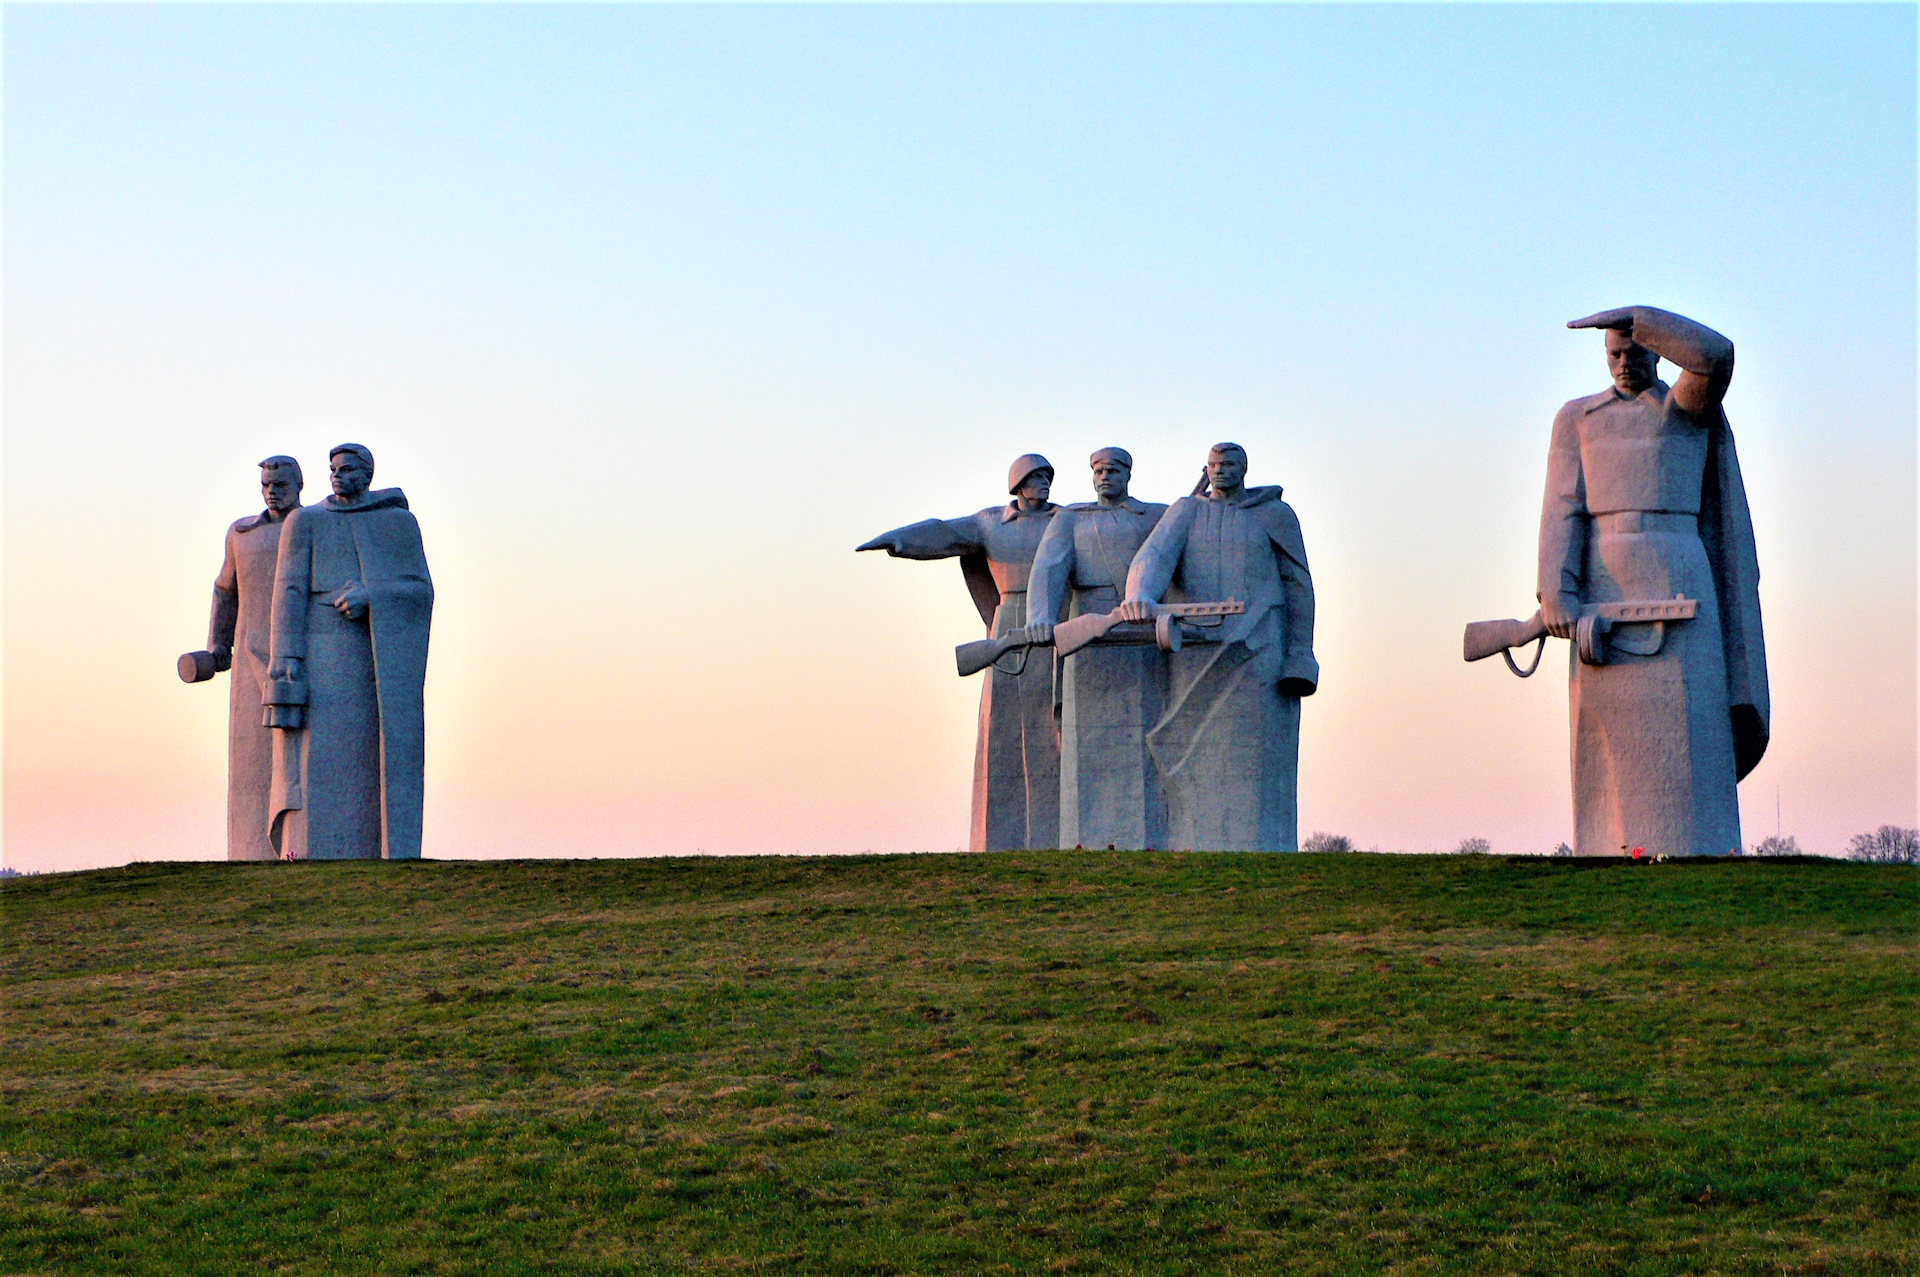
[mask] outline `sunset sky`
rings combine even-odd
[[[1321,688],[1303,714],[1300,823],[1387,850],[1444,850],[1475,834],[1503,852],[1539,852],[1570,836],[1564,643],[1531,681],[1459,657],[1465,621],[1529,614],[1548,427],[1560,402],[1607,385],[1600,338],[1564,321],[1635,302],[1689,314],[1734,339],[1739,365],[1728,402],[1757,528],[1774,706],[1772,751],[1741,789],[1747,841],[1781,830],[1829,854],[1865,828],[1916,822],[1916,11],[1912,6],[1172,7],[7,6],[4,13],[4,864],[25,871],[224,855],[225,683],[181,685],[174,657],[202,645],[224,527],[260,508],[256,460],[294,453],[318,501],[331,444],[362,441],[419,517],[438,593],[427,683],[429,857],[950,850],[964,846],[978,681],[955,678],[951,648],[980,632],[957,566],[851,553],[881,529],[1001,503],[1008,461],[1039,450],[1058,465],[1057,500],[1090,500],[1086,455],[1110,443],[1133,451],[1135,495],[1165,502],[1189,489],[1213,441],[1244,443],[1254,483],[1282,483],[1302,522],[1318,591]]]

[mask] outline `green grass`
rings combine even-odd
[[[1069,1272],[1162,1273],[1912,1274],[1920,1271],[1920,870],[1828,862],[1609,863],[1486,858],[1045,853],[963,857],[137,867],[9,882],[0,893],[0,1272],[238,1273]]]

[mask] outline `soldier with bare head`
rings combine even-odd
[[[1215,642],[1171,653],[1166,710],[1146,738],[1167,795],[1169,843],[1175,849],[1294,850],[1297,845],[1297,778],[1301,699],[1316,691],[1320,669],[1313,652],[1314,596],[1300,525],[1278,486],[1247,487],[1247,452],[1236,443],[1220,443],[1209,454],[1203,492],[1176,501],[1149,535],[1131,564],[1121,614],[1129,620],[1147,621],[1171,588],[1184,600],[1241,600],[1245,612],[1224,618]]]
[[[181,674],[190,681],[203,681],[214,673],[230,670],[228,749],[227,854],[231,861],[268,860],[275,857],[268,830],[268,805],[273,752],[272,734],[262,723],[263,698],[267,692],[271,615],[279,541],[286,517],[299,506],[304,479],[298,461],[288,455],[273,455],[259,463],[263,511],[234,522],[226,532],[223,561],[215,583],[207,651],[182,657]]]
[[[281,540],[272,624],[268,713],[280,737],[270,815],[275,848],[288,859],[417,858],[421,852],[424,755],[423,687],[434,593],[418,526],[401,489],[370,489],[374,468],[372,453],[359,444],[340,444],[329,455],[333,495],[293,513]]]

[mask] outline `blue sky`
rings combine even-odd
[[[990,505],[1016,452],[1053,455],[1064,499],[1085,499],[1084,455],[1112,442],[1136,453],[1136,490],[1163,501],[1185,489],[1216,438],[1247,444],[1255,481],[1284,483],[1303,521],[1320,591],[1322,683],[1303,737],[1302,823],[1413,851],[1484,833],[1501,849],[1540,850],[1567,833],[1564,688],[1457,660],[1462,621],[1527,612],[1547,426],[1559,402],[1605,384],[1597,338],[1561,327],[1576,314],[1637,301],[1689,313],[1734,338],[1741,360],[1730,402],[1759,532],[1777,713],[1774,753],[1743,789],[1751,839],[1782,825],[1824,851],[1874,823],[1915,823],[1915,11],[1909,6],[760,7],[166,6],[5,8],[6,743],[8,863],[110,862],[127,826],[75,801],[108,788],[144,814],[141,857],[217,851],[222,768],[219,694],[172,682],[172,654],[198,644],[223,524],[255,507],[253,460],[293,451],[316,478],[331,443],[360,438],[420,512],[440,591],[431,682],[429,850],[444,854],[934,848],[962,845],[975,687],[954,681],[945,646],[973,636],[957,572],[846,552],[883,527]]]

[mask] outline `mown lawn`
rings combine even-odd
[[[1049,853],[977,856],[567,862],[159,866],[10,881],[0,892],[0,1272],[207,1273],[1099,1272],[1157,1273],[1915,1274],[1920,1265],[1920,869],[1827,862],[1624,863],[1429,857]]]

